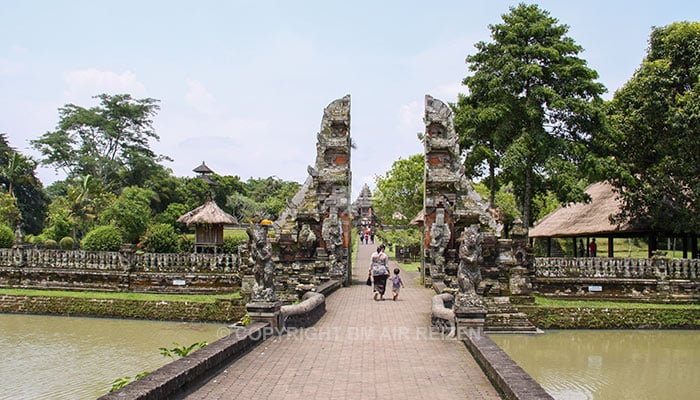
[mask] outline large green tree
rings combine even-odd
[[[4,186],[8,194],[20,212],[19,221],[15,220],[13,227],[19,222],[27,233],[38,234],[43,228],[44,220],[47,214],[49,198],[40,181],[36,176],[35,171],[37,164],[32,158],[22,155],[9,145],[6,135],[0,133],[0,185]]]
[[[60,119],[55,130],[47,132],[37,139],[30,142],[42,155],[41,163],[63,170],[71,178],[88,175],[100,181],[110,190],[114,191],[137,180],[147,180],[151,160],[161,161],[162,157],[155,154],[150,148],[149,140],[159,140],[154,128],[152,119],[159,109],[158,101],[150,98],[142,99],[134,99],[128,94],[115,95],[101,94],[95,97],[100,101],[98,106],[87,108],[72,104],[59,108]]]
[[[605,90],[603,85],[595,81],[598,76],[578,55],[583,49],[567,36],[568,28],[536,5],[519,4],[502,17],[503,23],[490,26],[492,41],[476,43],[477,52],[465,59],[472,74],[463,80],[468,89],[468,94],[460,97],[456,110],[456,125],[467,153],[467,165],[477,175],[475,168],[483,163],[488,166],[492,202],[497,188],[495,175],[499,174],[503,184],[511,182],[522,209],[524,223],[530,224],[532,217],[532,202],[536,195],[551,190],[564,202],[583,200],[587,178],[586,173],[596,161],[589,148],[591,137],[604,128],[601,107],[602,101],[599,97]]]
[[[376,188],[373,194],[373,201],[372,205],[380,220],[384,224],[404,223],[407,221],[395,221],[393,217],[397,211],[409,220],[415,217],[423,208],[423,198],[425,159],[423,154],[411,155],[408,159],[400,158],[392,164],[391,168],[384,176],[375,176]]]
[[[655,230],[675,234],[700,232],[700,218],[698,205],[700,201],[700,22],[677,22],[664,27],[654,28],[651,33],[647,55],[633,76],[614,96],[609,108],[610,123],[615,130],[610,139],[610,155],[618,165],[617,176],[612,181],[620,192],[623,204],[620,220],[629,219],[650,222]]]
[[[122,192],[117,199],[110,204],[99,216],[100,223],[104,225],[114,225],[122,231],[122,236],[128,243],[137,243],[140,237],[145,233],[147,228],[151,222],[151,211],[150,204],[154,194],[150,190],[137,187],[126,187]]]

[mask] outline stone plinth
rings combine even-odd
[[[252,322],[265,322],[270,324],[270,328],[276,333],[280,332],[282,328],[281,317],[281,302],[252,302],[246,304],[246,310]]]
[[[483,334],[486,318],[487,311],[485,307],[467,306],[462,306],[458,304],[455,304],[454,309],[457,332],[457,338],[474,337],[479,337]]]

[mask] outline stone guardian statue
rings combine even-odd
[[[444,209],[438,208],[436,211],[436,218],[431,227],[430,232],[430,248],[429,250],[432,263],[436,266],[439,273],[444,273],[445,261],[445,251],[449,243],[451,236],[451,231],[448,225],[444,221]]]
[[[484,303],[482,298],[477,293],[478,286],[482,278],[480,268],[482,261],[481,235],[478,225],[474,224],[469,227],[464,228],[459,249],[459,257],[460,261],[458,271],[459,292],[456,299],[456,303],[461,306],[483,307]]]
[[[274,284],[274,263],[272,259],[272,247],[268,240],[268,232],[271,221],[264,220],[259,223],[256,223],[247,231],[250,238],[249,246],[249,250],[253,265],[253,272],[255,280],[252,293],[252,302],[273,302],[277,301]]]

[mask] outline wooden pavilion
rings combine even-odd
[[[610,184],[606,182],[598,182],[587,187],[585,191],[590,197],[590,201],[586,203],[575,203],[558,209],[541,219],[530,229],[528,234],[530,238],[541,238],[546,240],[547,246],[547,257],[551,257],[551,238],[571,238],[576,249],[576,241],[586,239],[585,251],[587,256],[590,238],[603,237],[607,238],[608,244],[608,252],[607,257],[613,257],[614,250],[613,239],[637,237],[648,238],[648,256],[651,257],[657,249],[658,234],[643,224],[628,222],[617,224],[611,223],[610,217],[617,214],[621,206],[621,202]],[[687,236],[682,238],[683,250],[683,257],[687,258],[689,250],[692,254],[692,258],[698,258],[697,236]]]
[[[223,244],[223,233],[225,225],[233,225],[238,224],[237,219],[224,211],[212,200],[208,200],[206,203],[192,210],[180,217],[177,221],[188,225],[195,224],[195,252],[210,252],[217,253]]]

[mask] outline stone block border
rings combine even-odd
[[[273,331],[268,324],[254,323],[246,327],[238,329],[227,336],[185,357],[170,363],[114,392],[101,396],[99,400],[152,400],[169,399],[185,392],[226,364],[240,357],[273,334]]]
[[[494,386],[503,396],[507,400],[555,400],[545,390],[494,342],[482,332],[471,332],[461,339]]]
[[[307,292],[302,297],[301,303],[297,304],[282,306],[281,309],[282,327],[286,328],[304,328],[312,326],[324,315],[326,310],[325,297],[323,294],[312,292]]]

